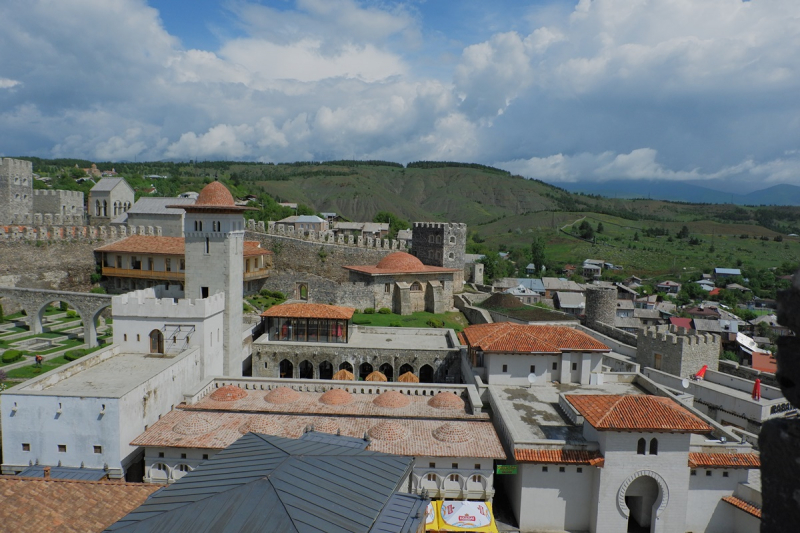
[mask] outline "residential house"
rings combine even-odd
[[[552,299],[557,291],[566,292],[584,293],[584,287],[572,281],[563,278],[543,277],[542,281],[545,291],[545,299]]]
[[[123,178],[104,178],[99,180],[89,193],[88,212],[91,224],[107,224],[129,210],[134,205],[134,191]]]
[[[585,306],[585,298],[583,294],[579,293],[557,291],[554,296],[553,300],[556,308],[566,313],[576,316],[580,316],[584,314]]]
[[[519,299],[523,303],[529,305],[540,302],[543,298],[543,292],[538,292],[521,284],[505,290],[504,293],[512,295]]]
[[[314,215],[294,215],[277,221],[277,224],[282,224],[287,227],[293,227],[295,232],[322,231],[328,231],[328,224],[326,220]]]
[[[634,316],[634,302],[629,300],[617,300],[616,316],[622,318],[630,318]]]
[[[388,238],[390,227],[389,223],[361,222],[335,222],[332,229],[336,235],[341,235],[367,238],[380,239]]]
[[[709,279],[702,279],[695,282],[696,283],[701,286],[704,290],[709,291],[713,290],[715,287],[715,285],[713,281]]]
[[[719,320],[720,316],[720,313],[717,307],[713,306],[705,305],[699,305],[701,306],[696,306],[685,308],[682,310],[693,318],[705,319],[714,320]]]
[[[120,226],[147,227],[161,227],[161,236],[168,237],[184,237],[184,222],[185,210],[167,206],[174,205],[193,205],[197,199],[187,198],[155,197],[142,197],[129,209],[111,221],[111,225]]]
[[[741,270],[737,268],[714,268],[714,279],[719,279],[735,277],[737,276],[741,276]]]
[[[681,284],[671,280],[667,280],[658,284],[656,287],[659,292],[665,292],[669,294],[675,294],[679,292],[681,288]]]
[[[576,268],[573,264],[567,264],[562,268],[562,272],[566,277],[570,277],[575,274]]]

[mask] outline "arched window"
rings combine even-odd
[[[305,360],[300,363],[299,368],[299,379],[313,379],[313,366],[311,362],[307,360]]]
[[[359,370],[359,380],[364,380],[369,374],[373,372],[373,368],[371,364],[366,362],[360,365]]]
[[[638,440],[637,449],[637,454],[641,455],[645,455],[646,451],[646,441],[643,437]]]
[[[658,442],[656,438],[652,438],[650,442],[650,446],[649,453],[651,455],[657,455],[658,453]]]
[[[96,200],[95,209],[95,216],[100,216],[101,210],[101,205],[99,200]]]
[[[279,373],[281,378],[293,378],[293,365],[289,360],[285,359],[279,362]]]
[[[194,223],[194,231],[198,231],[198,221],[195,220]]]
[[[333,373],[333,367],[331,363],[327,361],[324,361],[319,364],[318,370],[319,368],[319,379],[332,379]]]
[[[150,332],[150,353],[164,354],[164,338],[162,332],[159,330],[155,329]]]
[[[419,379],[421,383],[433,383],[434,379],[434,372],[431,366],[426,364],[421,367],[419,373]]]
[[[434,239],[435,239],[434,235],[430,235],[428,240],[430,244],[431,243],[434,243]]]
[[[347,371],[352,373],[353,372],[353,368],[352,364],[346,361],[342,362],[339,366],[339,370],[347,370]]]
[[[199,231],[202,231],[203,229],[202,225],[202,221],[199,221],[198,224],[199,227]]]
[[[450,244],[454,244],[456,243],[456,239],[455,236],[450,236],[449,238],[449,242]]]
[[[410,291],[417,292],[421,292],[422,288],[421,284],[417,281],[416,281],[412,283],[410,287]]]

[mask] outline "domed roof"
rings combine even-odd
[[[227,188],[220,181],[213,181],[204,187],[199,194],[194,206],[210,206],[231,207],[235,207],[235,205],[233,197]]]
[[[213,419],[203,414],[194,413],[185,417],[172,428],[174,432],[185,435],[200,435],[208,432],[217,427],[218,423]]]
[[[398,391],[390,390],[378,395],[373,401],[374,404],[380,407],[389,408],[401,408],[411,404],[411,399],[409,396],[405,395]]]
[[[344,405],[350,403],[352,400],[352,395],[343,389],[336,388],[332,388],[320,396],[319,401],[320,402],[327,405]]]
[[[432,433],[434,437],[441,442],[460,443],[466,442],[472,439],[472,436],[465,424],[461,424],[448,422],[435,429]]]
[[[374,371],[370,373],[370,374],[366,376],[365,381],[383,382],[387,382],[387,377],[382,373],[378,371]]]
[[[239,427],[239,432],[245,434],[249,432],[279,436],[283,435],[283,426],[272,417],[259,416],[253,418]]]
[[[235,401],[247,397],[247,392],[235,385],[229,385],[218,388],[210,394],[210,398],[215,401],[224,401],[222,402]]]
[[[297,401],[302,396],[299,392],[287,387],[279,387],[270,391],[264,396],[264,400],[270,403],[277,404],[285,404]]]
[[[402,440],[408,437],[409,433],[409,429],[402,423],[396,420],[384,420],[372,427],[368,432],[370,437],[377,440],[388,441],[393,441]]]
[[[338,424],[333,419],[329,418],[325,418],[321,420],[314,422],[312,427],[314,431],[327,433],[334,434],[340,429]]]
[[[394,272],[414,272],[422,270],[425,270],[425,267],[419,259],[405,252],[398,251],[389,254],[382,259],[376,266],[377,269],[388,270]]]
[[[439,409],[463,409],[465,404],[461,398],[452,392],[441,392],[432,397],[428,402],[429,406]]]

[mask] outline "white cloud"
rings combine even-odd
[[[17,80],[16,80],[5,78],[0,78],[0,89],[9,89],[17,86],[22,84]]]

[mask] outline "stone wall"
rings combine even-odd
[[[32,171],[32,162],[8,158],[0,158],[0,224],[7,224],[29,217],[32,211],[33,204]]]
[[[84,218],[84,196],[83,192],[77,191],[55,190],[34,190],[32,211],[34,215],[34,225],[36,222],[36,215],[39,214],[43,217],[49,214],[50,216],[61,215],[63,219],[69,217],[71,223],[80,223]]]
[[[721,351],[721,340],[719,336],[709,333],[701,333],[672,326],[657,326],[645,328],[638,333],[637,360],[642,366],[656,368],[676,376],[685,377],[695,374],[706,364],[710,370],[717,370]],[[656,364],[656,353],[661,355],[660,369]]]
[[[638,343],[637,335],[628,332],[603,322],[595,321],[589,328],[615,340],[630,346],[636,347]]]
[[[586,290],[586,302],[585,313],[587,326],[594,329],[594,323],[599,322],[610,325],[614,325],[616,313],[617,290],[613,287],[601,287],[589,286]]]
[[[750,380],[760,379],[762,384],[774,387],[779,387],[775,374],[757,370],[753,368],[741,365],[733,361],[724,360],[720,360],[718,371],[738,377]]]

